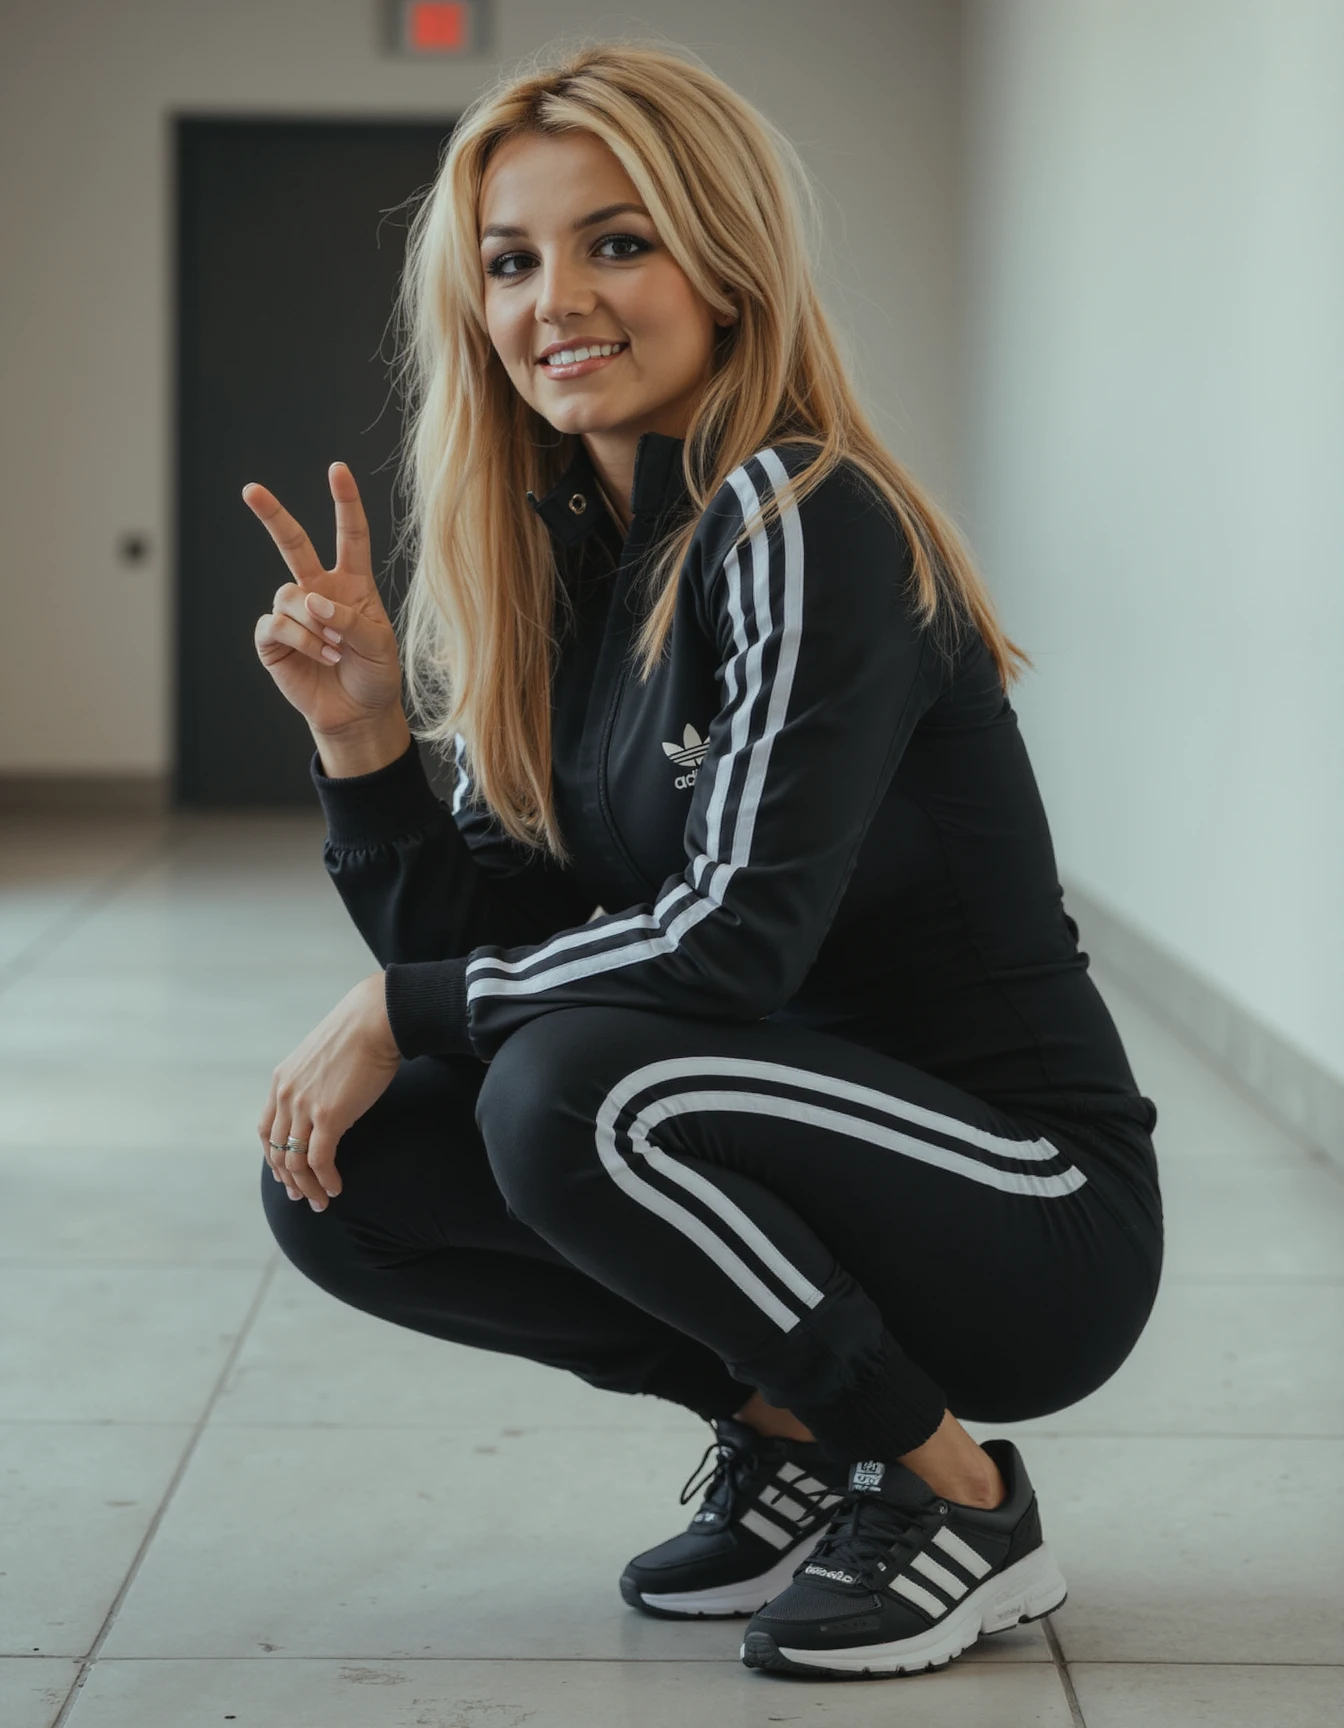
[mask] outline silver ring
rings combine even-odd
[[[295,1137],[289,1136],[283,1149],[287,1152],[298,1152],[306,1155],[307,1149],[307,1143],[299,1140]]]
[[[285,1145],[277,1144],[276,1142],[267,1140],[271,1149],[278,1152],[283,1152],[287,1149]]]

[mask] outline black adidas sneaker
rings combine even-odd
[[[678,1617],[749,1615],[779,1593],[821,1534],[842,1497],[848,1471],[825,1457],[818,1443],[762,1436],[733,1418],[715,1420],[716,1441],[705,1453],[680,1494],[684,1506],[699,1486],[708,1483],[701,1505],[685,1531],[630,1560],[619,1583],[626,1603],[655,1615]],[[695,1478],[712,1451],[717,1455],[709,1475]]]
[[[851,1467],[846,1492],[812,1555],[795,1569],[793,1582],[752,1618],[740,1654],[747,1667],[822,1676],[890,1675],[944,1666],[979,1637],[1042,1617],[1065,1602],[1067,1586],[1042,1538],[1036,1497],[1017,1448],[1006,1438],[982,1443],[1000,1470],[1008,1494],[1000,1506],[989,1511],[941,1499],[919,1476],[899,1464],[861,1463]]]

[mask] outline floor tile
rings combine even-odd
[[[5,1555],[0,1583],[0,1656],[82,1656],[90,1649],[162,1500],[193,1430],[183,1424],[0,1423],[0,1551]]]
[[[53,888],[82,893],[92,885],[111,881],[139,861],[150,859],[168,844],[172,831],[171,819],[162,817],[89,819],[8,815],[0,816],[0,893],[7,901],[11,894],[27,888]]]
[[[562,1429],[543,1431],[218,1427],[206,1430],[104,1647],[108,1656],[338,1656],[363,1660],[434,1656],[720,1661],[733,1657],[740,1643],[741,1621],[671,1622],[642,1615],[621,1602],[616,1581],[628,1558],[685,1526],[688,1515],[676,1496],[700,1450],[685,1434],[652,1430],[626,1436]],[[965,1660],[1049,1662],[1040,1625],[1031,1625],[983,1642]]]
[[[46,1728],[123,1579],[258,1291],[266,1290],[206,1429],[71,1716],[76,1728],[320,1721],[504,1728],[511,1722],[756,1724],[789,1719],[895,1720],[897,1708],[932,1726],[1070,1722],[1041,1624],[981,1643],[944,1673],[847,1688],[748,1674],[736,1659],[743,1621],[681,1625],[640,1617],[619,1601],[614,1582],[626,1557],[686,1524],[676,1493],[710,1439],[707,1425],[662,1401],[602,1394],[566,1374],[393,1327],[327,1296],[278,1255],[261,1211],[255,1126],[273,1067],[374,963],[321,866],[321,818],[316,812],[178,816],[165,823],[28,824],[17,850],[0,831],[0,1296],[0,1412],[31,1418],[1,1424],[0,1717],[8,1728]],[[1344,1239],[1344,1175],[1315,1161],[1100,968],[1093,968],[1143,1089],[1156,1100],[1167,1231],[1166,1279],[1133,1356],[1093,1398],[1036,1423],[973,1430],[1017,1435],[1071,1594],[1052,1620],[1072,1661],[1087,1728],[1333,1722],[1344,1655]]]
[[[8,982],[8,969],[16,962],[26,965],[37,947],[46,953],[70,925],[87,917],[92,901],[124,879],[164,846],[169,826],[162,818],[123,820],[111,817],[94,822],[77,819],[0,816],[0,986]]]
[[[1258,1667],[1237,1663],[1221,1665],[1112,1665],[1081,1663],[1073,1665],[1070,1671],[1087,1728],[1267,1728],[1324,1728],[1344,1721],[1344,1667],[1295,1667],[1280,1663]]]
[[[140,1146],[174,1147],[185,1154],[204,1144],[257,1148],[257,1122],[265,1104],[274,1062],[253,1061],[184,1065],[176,1060],[81,1062],[76,1069],[66,1060],[0,1057],[0,1145],[42,1147],[86,1144],[108,1150]]]
[[[253,1268],[211,1270],[185,1267],[47,1267],[0,1265],[0,1312],[7,1316],[0,1338],[0,1420],[192,1423],[199,1418],[256,1293],[262,1273]]]
[[[628,1556],[685,1524],[675,1493],[694,1460],[682,1436],[645,1433],[630,1438],[627,1469],[612,1470],[613,1448],[591,1434],[566,1431],[510,1436],[494,1430],[227,1428],[207,1429],[105,1645],[108,1656],[338,1656],[364,1659],[433,1656],[725,1659],[736,1649],[728,1622],[689,1627],[641,1616],[621,1602],[615,1582]]]
[[[0,1146],[0,1262],[50,1265],[132,1263],[206,1267],[246,1264],[259,1269],[272,1258],[277,1248],[261,1207],[257,1186],[262,1154],[256,1139],[242,1147],[199,1146],[189,1153],[175,1147],[31,1146]]]
[[[1344,1641],[1344,1440],[1036,1438],[1021,1448],[1039,1497],[1044,1535],[1068,1582],[1069,1598],[1052,1617],[1068,1662],[1337,1664]]]
[[[8,1728],[51,1728],[80,1670],[80,1663],[73,1659],[30,1657],[0,1659],[0,1721]]]
[[[575,1728],[685,1728],[713,1723],[716,1728],[763,1728],[772,1723],[834,1724],[857,1728],[909,1719],[923,1728],[998,1728],[1069,1728],[1070,1714],[1057,1674],[1051,1667],[962,1661],[942,1671],[851,1685],[771,1676],[746,1669],[734,1658],[717,1661],[521,1662],[399,1660],[392,1662],[277,1661],[101,1661],[95,1666],[69,1719],[73,1728],[213,1728],[232,1714],[240,1725],[321,1723],[327,1728]]]
[[[1161,1169],[1166,1246],[1164,1273],[1187,1277],[1255,1277],[1260,1275],[1344,1278],[1344,1171],[1305,1158],[1274,1165],[1253,1159],[1169,1160]]]
[[[6,985],[28,968],[38,953],[49,950],[65,928],[81,914],[88,890],[84,883],[69,888],[29,886],[0,888],[0,986]]]
[[[189,976],[190,966],[219,968],[225,976],[250,973],[259,984],[301,981],[311,972],[359,961],[369,971],[377,965],[324,874],[320,874],[299,893],[285,893],[277,882],[261,878],[231,888],[197,883],[181,888],[142,877],[105,904],[51,958],[51,975],[64,979],[82,970],[97,974],[124,965],[137,976],[163,965],[169,978]]]
[[[1338,1368],[1344,1357],[1344,1279],[1337,1283],[1283,1282],[1172,1282],[1163,1283],[1147,1325],[1131,1355],[1108,1382],[1083,1401],[1049,1416],[1016,1424],[969,1424],[978,1437],[1043,1433],[1110,1435],[1310,1435],[1344,1438],[1344,1379]]]
[[[40,1063],[49,1070],[112,1064],[132,1072],[144,1066],[215,1064],[225,1054],[230,1065],[253,1063],[265,1077],[332,1010],[349,989],[374,970],[372,963],[311,972],[299,978],[258,979],[255,962],[227,976],[221,966],[192,961],[177,978],[162,961],[146,965],[137,973],[121,962],[100,971],[61,976],[54,963],[44,967],[19,990],[0,997],[0,1060]]]

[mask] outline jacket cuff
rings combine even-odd
[[[466,971],[467,957],[435,961],[392,963],[385,968],[385,1000],[392,1036],[403,1057],[411,1058],[423,1055],[476,1055],[468,1030]]]
[[[365,775],[331,778],[322,773],[319,754],[314,750],[310,770],[327,823],[329,841],[339,847],[373,846],[387,843],[406,833],[418,832],[444,815],[446,808],[431,789],[414,740],[401,757],[379,769]]]

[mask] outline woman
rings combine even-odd
[[[260,659],[313,730],[329,872],[380,964],[276,1070],[261,1121],[264,1206],[285,1254],[332,1295],[403,1326],[568,1369],[598,1387],[673,1399],[715,1424],[717,1457],[691,1525],[625,1568],[624,1600],[660,1615],[748,1614],[746,1665],[814,1674],[895,1673],[944,1664],[981,1634],[1044,1615],[1065,1599],[1022,1457],[1007,1438],[976,1443],[957,1420],[1016,1421],[1070,1406],[1112,1376],[1138,1338],[1157,1292],[1163,1241],[1150,1100],[1140,1093],[1062,903],[1050,835],[1007,691],[1016,655],[951,524],[883,448],[855,398],[812,283],[798,157],[756,110],[700,66],[657,49],[599,44],[485,94],[465,114],[412,230],[404,286],[412,415],[407,472],[417,546],[406,620],[406,674],[423,730],[458,766],[451,811],[429,789],[403,710],[397,643],[372,581],[368,533],[352,473],[332,465],[338,560],[325,571],[304,532],[262,485],[244,489],[293,573],[255,632]]]

